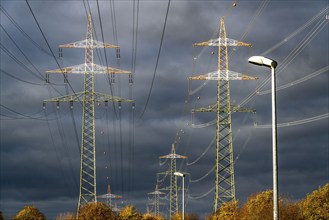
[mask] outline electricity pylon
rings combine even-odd
[[[169,220],[176,213],[178,212],[178,202],[177,193],[178,189],[177,184],[177,177],[173,174],[177,171],[176,168],[176,159],[184,159],[188,157],[186,156],[179,155],[175,153],[175,148],[174,144],[172,144],[172,148],[170,154],[164,156],[160,156],[159,158],[163,158],[170,159],[170,169],[167,171],[159,173],[156,174],[159,175],[165,175],[170,177],[170,186],[165,187],[158,190],[169,190],[170,215]]]
[[[256,78],[232,71],[228,70],[228,46],[252,46],[250,44],[227,38],[225,29],[224,18],[222,17],[220,21],[219,32],[219,37],[208,41],[193,44],[193,46],[214,46],[218,47],[218,69],[215,71],[197,76],[189,77],[189,80],[213,80],[217,81],[217,103],[204,108],[194,110],[191,112],[216,112],[216,156],[215,193],[213,210],[214,212],[219,208],[221,204],[235,199],[234,165],[233,156],[231,117],[231,113],[235,111],[251,111],[244,109],[239,109],[239,107],[232,107],[230,101],[230,95],[229,80],[255,80]]]
[[[95,102],[106,102],[104,103],[113,102],[132,102],[132,100],[125,99],[101,93],[95,92],[94,77],[95,74],[116,74],[118,73],[127,74],[131,72],[104,66],[98,65],[94,63],[94,48],[119,48],[119,46],[114,45],[97,41],[93,39],[93,31],[91,17],[89,13],[88,18],[88,23],[85,40],[62,45],[58,46],[61,48],[85,48],[85,63],[79,65],[46,71],[48,80],[48,73],[59,73],[64,74],[65,80],[67,75],[68,74],[75,73],[84,75],[84,91],[60,97],[44,100],[44,102],[70,102],[72,107],[73,102],[78,102],[82,103],[83,110],[82,119],[82,133],[81,150],[80,173],[80,188],[78,206],[78,213],[81,206],[89,202],[97,202],[96,193],[96,157],[95,134],[95,114],[94,110]]]
[[[122,196],[116,195],[111,193],[110,184],[109,182],[108,185],[107,193],[102,195],[97,196],[97,198],[101,198],[106,199],[107,204],[112,210],[116,207],[112,205],[112,199],[117,199],[122,198]]]
[[[148,195],[153,195],[153,198],[151,203],[148,204],[154,207],[154,215],[156,216],[160,216],[160,205],[165,205],[165,204],[160,202],[160,195],[162,195],[166,194],[158,190],[158,184],[156,184],[156,186],[155,191],[148,193]]]

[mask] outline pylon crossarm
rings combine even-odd
[[[96,92],[94,93],[93,100],[86,100],[85,101],[84,94],[86,93],[82,92],[78,92],[73,94],[62,96],[50,99],[44,100],[45,104],[47,102],[77,102],[86,101],[105,102],[134,102],[134,100],[126,99],[118,97]]]
[[[124,70],[118,69],[110,67],[108,67],[96,64],[89,64],[83,63],[85,64],[73,65],[75,66],[66,67],[59,69],[50,70],[46,71],[46,73],[50,73],[73,74],[98,74],[128,74],[131,72]],[[92,69],[94,71],[87,71],[85,70],[90,70]]]
[[[118,198],[122,198],[122,196],[120,196],[112,194],[105,194],[97,196],[97,198],[105,198],[105,199],[109,198],[114,199]]]
[[[79,93],[69,94],[71,95],[62,96],[50,99],[49,99],[43,101],[44,103],[49,102],[81,102],[83,99],[84,92],[77,92]]]
[[[192,113],[199,112],[216,112],[217,110],[217,104],[212,104],[214,105],[210,105],[208,106],[195,109],[192,109],[191,111]]]
[[[88,39],[88,42],[85,38],[85,40],[83,40],[71,43],[60,45],[58,46],[61,48],[96,48],[120,48],[120,46],[114,45],[107,43],[105,43],[91,39],[92,40]]]
[[[199,112],[217,112],[217,104],[213,104],[208,106],[195,109],[192,109],[191,111],[192,113]],[[231,112],[250,112],[254,113],[257,111],[254,109],[241,107],[238,105],[231,105]],[[224,112],[223,110],[222,112]]]
[[[246,46],[250,47],[253,46],[249,43],[247,43],[243,42],[228,38],[224,39],[218,38],[214,39],[211,39],[207,41],[204,42],[194,43],[193,46]]]
[[[216,80],[214,81],[223,80],[256,80],[257,78],[258,77],[254,77],[243,74],[229,70],[227,72],[225,71],[215,71],[208,73],[196,76],[190,77],[187,79],[192,80]]]
[[[187,156],[184,156],[176,154],[170,154],[168,155],[162,156],[159,158],[187,158]]]
[[[166,194],[158,190],[156,190],[156,191],[148,193],[148,194],[153,195],[161,195]]]
[[[95,92],[95,96],[94,98],[95,102],[112,102],[110,101],[117,102],[134,102],[134,100],[127,99],[115,96],[113,96],[101,93]]]

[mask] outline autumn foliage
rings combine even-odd
[[[223,204],[213,215],[207,216],[207,220],[273,220],[273,195],[271,190],[266,191],[254,194],[247,199],[246,203],[239,208],[238,201],[233,201]],[[310,194],[304,199],[298,202],[294,202],[286,198],[279,198],[279,216],[281,220],[310,220],[329,219],[329,184],[327,184]]]
[[[101,220],[105,219],[110,220],[115,220],[116,218],[116,216],[112,211],[105,203],[97,202],[95,203],[89,203],[83,206],[80,210],[78,214],[78,219],[81,220]]]
[[[43,213],[41,213],[38,209],[33,206],[25,206],[21,211],[17,213],[17,215],[12,219],[15,220],[44,220],[46,219]]]
[[[313,220],[322,219],[329,219],[329,183],[325,185],[325,186],[314,191],[310,194],[306,196],[306,198],[300,202],[300,207],[301,215],[303,219]]]
[[[251,195],[243,205],[239,205],[238,201],[232,201],[221,205],[221,206],[214,214],[206,216],[206,220],[273,220],[273,197],[271,189]],[[286,198],[280,197],[279,200],[279,214],[280,220],[329,220],[329,183],[309,194],[302,200],[295,202]],[[59,214],[56,218],[56,220],[109,220],[164,220],[164,217],[160,216],[156,216],[150,213],[140,214],[135,207],[130,205],[125,207],[118,213],[113,212],[106,204],[97,202],[98,203],[89,203],[82,207],[78,214],[78,219],[75,213],[69,213]],[[12,220],[42,220],[46,219],[43,213],[33,206],[26,206],[21,210],[17,214]],[[185,213],[185,220],[196,220],[200,219],[197,215]],[[170,220],[181,220],[182,218],[181,213],[176,213]],[[3,219],[1,211],[0,213],[0,220]]]

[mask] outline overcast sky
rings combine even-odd
[[[203,215],[212,211],[214,194],[211,190],[214,185],[215,145],[211,144],[215,134],[215,125],[204,126],[215,118],[215,114],[197,113],[192,120],[191,109],[214,104],[216,99],[216,82],[192,81],[189,88],[187,77],[217,70],[217,48],[193,48],[191,44],[217,37],[220,17],[225,16],[227,37],[251,43],[252,47],[230,48],[229,69],[235,71],[258,77],[257,81],[232,81],[230,85],[232,103],[255,109],[257,113],[233,113],[232,118],[236,197],[242,204],[250,194],[272,188],[271,114],[270,85],[263,82],[271,75],[269,69],[248,64],[247,59],[253,55],[265,55],[277,61],[277,86],[282,88],[277,93],[279,172],[279,192],[295,201],[328,182],[329,163],[328,136],[328,72],[329,56],[328,1],[236,1],[237,7],[232,7],[233,1],[203,1],[171,0],[160,57],[149,102],[143,115],[142,114],[150,89],[156,63],[168,2],[164,0],[140,0],[139,4],[136,61],[132,96],[137,106],[133,112],[131,103],[123,103],[121,113],[116,118],[112,105],[96,104],[97,194],[106,194],[108,179],[113,193],[124,197],[120,205],[134,204],[141,212],[146,212],[146,204],[150,202],[147,193],[155,190],[156,173],[166,171],[170,161],[159,160],[159,156],[169,154],[172,143],[176,143],[176,153],[188,156],[186,160],[177,160],[177,169],[189,173],[186,212]],[[58,110],[50,103],[42,110],[43,100],[74,92],[69,86],[63,84],[63,75],[50,74],[50,84],[45,83],[45,71],[59,68],[46,43],[58,57],[58,45],[83,40],[85,36],[87,24],[86,10],[83,1],[28,1],[47,41],[43,37],[26,2],[22,0],[13,1],[1,0],[1,166],[0,209],[6,217],[13,217],[24,205],[34,205],[51,219],[60,213],[76,211],[78,200],[82,105],[76,104],[71,112],[68,103],[61,103]],[[117,42],[121,48],[120,64],[115,60],[115,49],[107,49],[108,66],[132,71],[133,29],[137,27],[137,2],[129,1],[114,1],[115,22],[112,15],[110,1],[99,1],[104,41],[114,44],[112,23],[116,23]],[[63,49],[63,58],[57,60],[61,67],[76,65],[84,62],[84,51],[80,49]],[[116,76],[112,89],[115,95],[130,98],[128,75]],[[103,41],[96,1],[89,0],[97,40]],[[95,91],[111,94],[107,76],[96,75]],[[69,82],[75,92],[83,91],[83,75],[69,75]],[[104,51],[100,50],[95,57],[95,63],[106,65]],[[162,207],[163,214],[168,214],[167,207]],[[165,179],[161,187],[169,183]]]

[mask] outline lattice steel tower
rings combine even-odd
[[[79,65],[52,70],[46,72],[48,80],[48,73],[63,73],[66,80],[67,74],[75,73],[84,75],[84,91],[82,92],[46,100],[43,102],[70,102],[72,107],[73,102],[81,102],[83,107],[82,122],[81,160],[80,167],[80,187],[78,207],[78,212],[81,206],[89,202],[96,202],[96,157],[95,134],[95,114],[94,110],[95,102],[132,102],[132,100],[125,99],[101,93],[95,92],[94,77],[95,74],[114,74],[118,73],[127,74],[131,72],[104,66],[98,65],[94,63],[94,48],[119,48],[119,46],[114,45],[97,41],[93,39],[93,32],[91,15],[88,15],[88,23],[86,35],[86,39],[81,41],[71,43],[58,46],[61,48],[85,48],[85,63]]]
[[[151,203],[148,204],[152,206],[153,206],[154,210],[154,212],[153,212],[155,216],[160,216],[160,205],[164,205],[164,203],[160,203],[160,195],[162,195],[166,194],[158,190],[158,186],[156,183],[156,186],[155,191],[148,193],[148,195],[153,195],[153,198]]]
[[[122,198],[122,196],[116,195],[111,193],[110,183],[108,183],[108,186],[107,193],[102,195],[97,196],[97,198],[101,198],[106,199],[107,204],[112,210],[113,211],[116,207],[116,206],[112,204],[112,200],[114,199],[118,199]]]
[[[167,171],[161,173],[157,173],[157,175],[164,175],[168,176],[169,174],[170,182],[170,186],[161,188],[158,190],[169,190],[170,210],[169,209],[170,213],[169,220],[176,213],[178,212],[178,202],[177,193],[178,189],[177,184],[177,178],[178,177],[173,174],[177,171],[176,168],[176,159],[184,159],[188,157],[186,156],[179,155],[175,153],[175,148],[174,144],[172,144],[172,148],[170,154],[164,156],[160,156],[160,158],[163,158],[170,159],[170,169]]]
[[[244,109],[231,106],[230,99],[230,95],[229,80],[254,80],[258,78],[252,77],[228,70],[228,46],[252,46],[250,44],[227,38],[225,29],[224,18],[221,17],[219,29],[219,37],[205,42],[196,43],[192,46],[214,46],[218,47],[218,66],[217,70],[209,73],[188,78],[191,80],[213,80],[217,81],[217,103],[204,108],[196,109],[192,110],[192,112],[216,112],[216,149],[215,190],[214,205],[213,210],[214,212],[219,208],[222,203],[231,201],[231,200],[235,199],[234,165],[233,154],[232,139],[231,112],[240,111],[248,112],[253,110]]]

